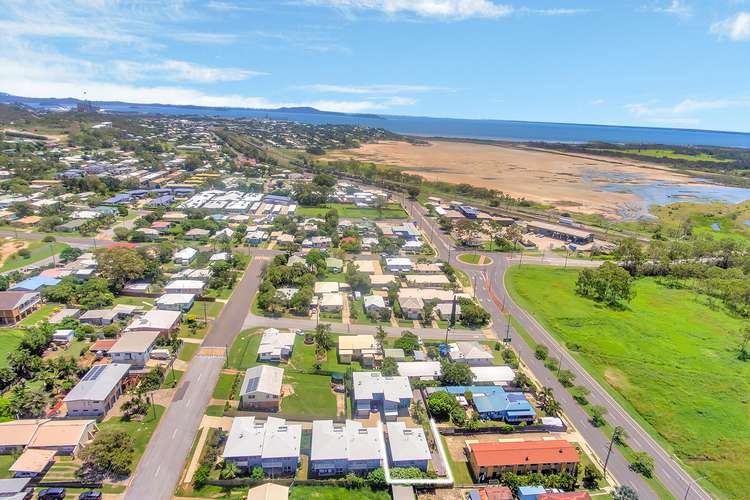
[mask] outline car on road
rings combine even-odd
[[[79,500],[102,500],[102,493],[97,491],[88,491],[80,493],[79,497]]]
[[[295,329],[294,331],[295,335],[300,336],[304,336],[305,334],[305,332],[301,329]]]
[[[66,496],[66,492],[64,488],[48,488],[40,491],[39,490],[38,497],[39,500],[55,500],[64,499]]]

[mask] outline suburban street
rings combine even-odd
[[[466,271],[474,281],[484,284],[475,288],[481,302],[493,317],[493,329],[499,338],[504,337],[507,326],[506,317],[499,310],[502,305],[520,323],[536,342],[546,344],[550,350],[549,356],[560,360],[562,368],[571,370],[576,376],[576,384],[587,388],[592,392],[588,398],[592,405],[599,404],[607,409],[606,420],[613,426],[622,426],[629,435],[628,442],[634,450],[646,452],[655,458],[655,475],[675,497],[687,499],[707,499],[711,498],[679,464],[622,407],[595,379],[589,375],[563,347],[528,313],[513,302],[506,290],[504,280],[506,269],[519,263],[520,257],[494,253],[484,253],[494,258],[490,267],[465,264],[457,260],[457,254],[464,253],[453,249],[449,238],[442,233],[435,222],[427,217],[424,208],[415,202],[405,200],[404,204],[411,217],[431,236],[440,257],[447,260],[449,256],[451,265]],[[535,358],[533,351],[511,326],[510,331],[513,345],[522,360],[543,385],[552,388],[565,413],[594,450],[602,462],[606,456],[610,441],[599,429],[592,426],[587,415],[543,363]],[[629,469],[629,463],[617,449],[613,448],[608,465],[608,470],[619,483],[633,486],[642,498],[658,498],[642,477]],[[558,257],[541,259],[524,256],[522,262],[527,263],[562,266],[564,259]],[[590,261],[579,259],[567,259],[567,266],[599,266],[601,261]]]
[[[194,357],[178,385],[175,397],[162,418],[133,476],[125,496],[128,500],[157,499],[168,499],[172,497],[201,421],[225,361],[225,355],[220,354],[226,346],[230,346],[236,336],[242,329],[243,322],[259,283],[259,278],[268,259],[260,257],[252,260],[223,310],[212,326],[203,344],[204,349]]]

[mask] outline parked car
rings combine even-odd
[[[101,500],[102,498],[102,493],[97,491],[88,491],[80,493],[79,496],[79,500]]]
[[[38,495],[38,499],[43,500],[55,500],[64,499],[66,495],[65,488],[47,488],[39,491]]]

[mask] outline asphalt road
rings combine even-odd
[[[175,397],[159,423],[132,478],[124,498],[128,500],[159,499],[170,499],[173,495],[199,426],[225,361],[225,356],[209,356],[198,354],[190,363],[177,388]],[[203,343],[203,347],[224,347],[230,345],[241,330],[252,300],[259,284],[259,277],[267,260],[263,258],[253,258],[222,312],[212,325],[211,329]]]
[[[505,336],[507,321],[499,309],[504,306],[537,343],[543,343],[550,348],[550,356],[561,360],[561,367],[572,371],[576,376],[576,384],[587,388],[592,392],[588,398],[591,403],[604,406],[607,410],[606,420],[613,426],[622,426],[630,437],[626,441],[635,451],[644,451],[655,458],[655,475],[666,488],[677,498],[702,500],[711,498],[668,452],[646,432],[599,383],[585,371],[565,349],[528,313],[512,301],[505,288],[504,275],[509,266],[519,263],[520,258],[517,254],[511,257],[501,254],[490,254],[494,260],[490,266],[474,266],[462,263],[456,259],[456,252],[447,236],[441,233],[435,222],[427,217],[423,208],[415,203],[406,200],[405,205],[409,214],[431,238],[442,258],[467,272],[480,286],[476,287],[477,296],[493,317],[493,329],[500,338]],[[574,400],[556,378],[534,355],[532,350],[510,326],[509,330],[513,345],[522,361],[543,385],[552,388],[565,413],[596,453],[601,463],[606,456],[609,441],[601,431],[590,424],[588,416]],[[640,475],[630,471],[628,462],[618,450],[613,448],[608,464],[608,470],[620,484],[630,485],[638,491],[640,498],[658,498]],[[565,264],[560,257],[530,258],[524,255],[523,262],[559,266]],[[567,266],[598,266],[601,262],[578,259],[567,259]]]

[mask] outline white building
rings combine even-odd
[[[412,392],[408,377],[402,376],[384,376],[378,372],[356,372],[352,373],[353,381],[352,386],[354,395],[355,413],[358,417],[365,418],[369,416],[370,412],[380,410],[385,420],[394,420],[402,413],[407,413],[412,399]]]
[[[190,247],[186,247],[175,253],[174,258],[174,262],[179,265],[188,265],[194,260],[198,253],[196,249]]]
[[[186,312],[190,310],[195,300],[195,294],[189,293],[166,293],[157,298],[155,302],[156,307],[160,310],[179,311]]]
[[[391,467],[416,467],[424,471],[427,470],[428,464],[432,457],[423,428],[407,428],[405,422],[388,422],[386,425],[388,437],[388,448]]]
[[[292,353],[295,337],[294,332],[280,332],[278,329],[272,328],[264,330],[258,350],[258,361],[281,361],[288,360]]]
[[[164,291],[169,294],[191,294],[198,295],[202,294],[206,286],[206,283],[200,280],[186,279],[178,279],[170,282],[164,287]]]
[[[441,362],[437,361],[413,361],[411,362],[398,362],[397,364],[400,375],[411,379],[428,380],[434,380],[440,377],[442,374]]]
[[[152,350],[159,335],[158,331],[133,331],[122,335],[113,346],[109,349],[108,354],[114,363],[125,363],[137,366],[144,366],[149,359]]]
[[[155,309],[147,312],[143,315],[132,320],[130,324],[126,327],[125,331],[155,331],[165,335],[170,334],[178,328],[182,313],[180,311],[162,310]]]
[[[270,476],[293,475],[298,466],[302,431],[302,426],[298,424],[288,425],[284,419],[273,417],[269,417],[266,422],[256,421],[255,417],[235,417],[224,448],[223,458],[226,462],[233,463],[243,470],[251,471],[255,467],[262,467],[265,473]]]
[[[67,395],[64,399],[68,416],[102,416],[108,412],[122,393],[123,382],[130,368],[130,364],[114,364],[96,365],[90,369],[73,389]]]
[[[282,368],[266,365],[260,365],[247,369],[240,390],[240,409],[248,409],[278,410],[281,400],[281,391],[284,372]]]
[[[494,360],[493,355],[489,352],[480,344],[474,341],[466,341],[464,342],[458,342],[449,344],[449,359],[454,362],[461,362],[466,363],[472,366],[488,366],[493,364]]]
[[[331,420],[315,420],[313,424],[310,460],[310,468],[313,473],[320,476],[342,475],[351,472],[363,474],[382,466],[379,430],[374,427],[366,428],[356,421],[347,420],[344,425],[336,424]]]
[[[413,265],[411,260],[407,258],[403,257],[392,257],[390,258],[386,258],[386,270],[389,272],[401,273],[402,272],[411,272]]]

